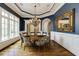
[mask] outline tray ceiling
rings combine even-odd
[[[34,17],[35,15],[38,16],[40,18],[52,15],[64,5],[64,3],[5,3],[5,4],[17,13],[22,17],[26,17],[24,18],[29,17],[27,18]],[[36,7],[36,13],[35,10],[35,5]]]

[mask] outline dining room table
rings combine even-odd
[[[40,39],[46,36],[47,35],[41,35],[43,34],[37,35],[32,35],[28,34],[30,35],[26,34],[28,35],[24,35],[24,37],[28,38],[31,43],[35,43],[35,41],[40,40],[42,40]]]

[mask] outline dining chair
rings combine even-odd
[[[47,43],[49,43],[49,40],[47,36],[46,36],[44,37],[43,37],[35,42],[36,45],[38,46],[42,46],[46,44]]]
[[[37,32],[37,35],[41,35],[41,32]]]
[[[32,45],[30,39],[29,41],[29,37],[30,36],[26,37],[22,35],[22,36],[24,43],[24,51],[26,46],[31,46]]]
[[[30,32],[30,35],[34,35],[34,32]]]
[[[23,34],[19,33],[20,37],[21,44],[21,48],[24,42],[22,36],[22,35]]]

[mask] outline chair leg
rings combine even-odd
[[[26,47],[24,44],[24,52]]]
[[[51,41],[49,41],[48,46],[51,47]]]
[[[54,41],[53,46],[55,46],[55,42]]]
[[[21,42],[21,46],[22,48],[22,44]]]
[[[22,46],[22,41],[21,43],[21,48]]]

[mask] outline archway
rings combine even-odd
[[[47,33],[47,34],[50,40],[51,33],[53,26],[53,22],[48,18],[47,18],[43,20],[42,25],[42,31]]]
[[[52,30],[53,26],[53,25],[52,21],[48,18],[47,18],[43,20],[42,23],[42,31],[45,32],[50,32]]]

